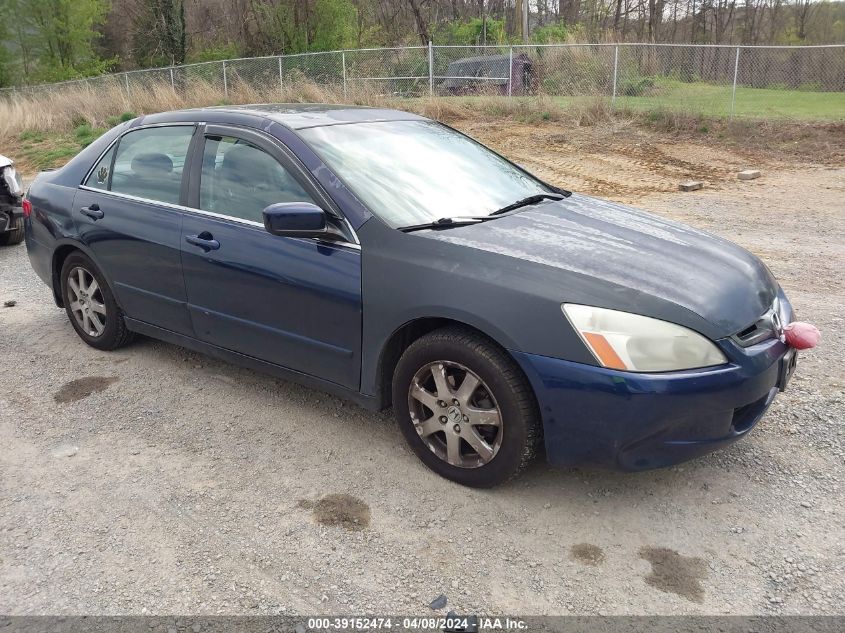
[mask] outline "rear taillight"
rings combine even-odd
[[[29,218],[31,214],[32,210],[32,202],[28,199],[24,199],[22,202],[23,214],[25,218]]]

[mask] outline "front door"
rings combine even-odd
[[[361,321],[361,260],[359,247],[352,243],[331,243],[308,239],[273,236],[263,228],[262,209],[277,202],[309,201],[326,209],[331,203],[304,173],[295,160],[276,142],[257,133],[211,126],[204,133],[204,146],[195,153],[191,205],[198,211],[185,213],[182,228],[182,264],[189,310],[196,336],[208,343],[353,388],[358,389]]]
[[[184,334],[192,334],[182,276],[180,250],[182,214],[180,207],[183,169],[195,126],[191,125],[142,128],[127,133],[101,158],[75,196],[73,214],[82,242],[88,246],[100,268],[109,280],[119,304],[128,317]]]

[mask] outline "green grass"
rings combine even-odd
[[[753,88],[737,86],[734,116],[738,118],[805,121],[834,121],[845,120],[845,92],[825,92],[768,88]],[[636,96],[617,95],[615,105],[618,109],[638,112],[671,111],[710,118],[726,118],[730,115],[732,87],[701,82],[682,82],[677,80],[641,78],[650,80],[636,87],[637,91],[642,90],[643,94]],[[486,104],[482,96],[455,97],[464,103],[480,106],[490,115],[507,114],[509,110],[519,118],[521,103],[526,114],[532,113],[531,104],[537,97],[514,97],[514,108],[500,102]],[[592,96],[552,96],[546,97],[551,103],[562,109],[586,107],[599,101],[610,102],[610,95],[604,98]],[[619,93],[631,84],[631,80],[619,83]]]
[[[733,116],[746,118],[811,120],[845,120],[845,92],[821,92],[737,86]],[[656,82],[654,86],[642,96],[630,97],[617,97],[617,105],[634,110],[650,110],[659,109],[676,110],[711,117],[723,117],[730,114],[732,86],[717,85],[700,82],[690,83],[663,79]]]
[[[81,147],[72,135],[62,134],[51,134],[49,139],[39,135],[34,138],[23,139],[30,134],[26,132],[21,134],[19,138],[22,142],[15,157],[17,162],[23,169],[38,170],[56,167],[60,166],[80,151]]]
[[[100,136],[106,131],[104,128],[94,127],[87,123],[85,123],[76,127],[74,131],[74,138],[79,144],[81,149],[82,148],[86,147]]]
[[[16,154],[17,161],[28,170],[38,170],[59,167],[106,132],[106,128],[97,127],[83,121],[76,121],[72,132],[44,132],[32,130],[25,130],[18,135],[19,147]],[[109,117],[107,122],[110,127],[137,117],[136,113],[125,112],[117,116]]]
[[[16,156],[17,161],[28,168],[37,170],[61,166],[81,150],[99,137],[106,130],[84,123],[77,126],[72,133],[45,133],[29,130],[22,132],[18,137],[20,148]]]

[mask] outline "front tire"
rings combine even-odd
[[[74,252],[66,258],[63,264],[60,277],[63,302],[70,322],[82,340],[92,347],[107,351],[116,349],[130,342],[134,334],[126,327],[123,312],[118,306],[111,290],[102,274],[90,259],[80,252]]]
[[[449,326],[427,334],[410,345],[400,358],[394,374],[392,394],[394,410],[402,433],[412,449],[429,468],[441,476],[466,486],[485,488],[500,484],[515,476],[531,462],[541,441],[541,428],[538,409],[533,392],[524,375],[511,357],[491,340],[469,329]]]
[[[24,240],[24,221],[23,217],[17,217],[12,220],[8,231],[0,234],[0,246],[9,246],[18,244]]]

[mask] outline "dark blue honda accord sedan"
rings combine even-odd
[[[791,305],[764,263],[728,241],[632,208],[575,194],[545,182],[446,125],[400,111],[324,105],[268,105],[187,110],[140,117],[112,129],[60,169],[39,175],[24,200],[26,243],[34,271],[48,284],[80,337],[95,349],[110,350],[128,343],[136,333],[175,343],[347,397],[370,409],[393,406],[402,433],[421,460],[440,475],[469,486],[493,486],[521,471],[542,445],[552,465],[582,464],[631,470],[666,466],[727,445],[752,430],[795,368],[795,351],[782,342],[782,324],[792,320]]]

